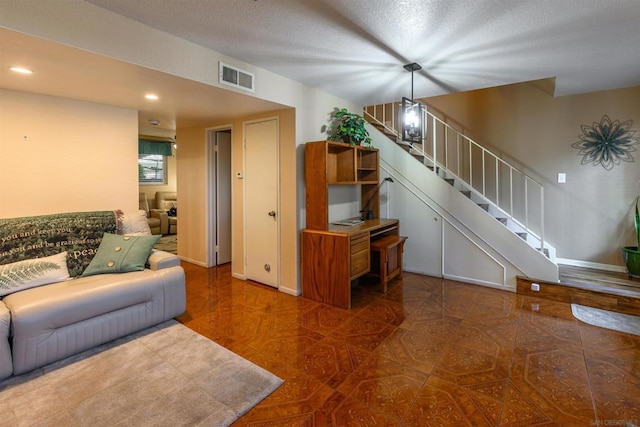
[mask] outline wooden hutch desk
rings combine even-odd
[[[308,229],[302,230],[302,272],[303,296],[311,299],[345,308],[351,308],[351,281],[357,279],[370,271],[370,242],[388,236],[399,234],[399,221],[395,219],[386,219],[378,218],[353,226],[345,226],[330,224],[327,231]]]
[[[322,302],[346,308],[351,307],[351,281],[371,271],[371,241],[385,237],[399,235],[399,220],[379,218],[380,203],[379,190],[379,150],[330,141],[307,142],[305,149],[306,228],[302,232],[301,240],[302,284],[303,296]],[[370,210],[375,219],[367,220],[360,224],[347,226],[330,224],[328,220],[329,186],[356,185],[361,188],[361,209]],[[401,243],[398,250],[400,263],[402,247]],[[387,277],[380,281],[385,287]]]

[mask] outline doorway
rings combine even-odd
[[[232,129],[228,127],[220,128],[207,129],[207,140],[208,166],[207,170],[208,184],[207,222],[208,226],[208,266],[220,265],[231,262],[231,145]]]
[[[253,122],[245,122],[244,127],[245,142],[244,175],[244,190],[245,254],[246,278],[275,287],[279,285],[280,250],[279,239],[280,230],[279,211],[280,204],[279,195],[279,123],[277,117]]]

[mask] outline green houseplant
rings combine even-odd
[[[636,246],[631,246],[623,247],[623,255],[628,274],[633,278],[640,278],[640,215],[638,205],[640,197],[636,198],[634,221],[636,236]]]
[[[346,108],[336,109],[331,115],[331,123],[328,132],[328,139],[334,141],[342,141],[351,145],[362,145],[372,149],[371,139],[365,125],[366,121],[361,115],[349,112]]]

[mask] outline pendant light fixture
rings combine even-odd
[[[409,99],[405,97],[402,98],[402,141],[408,142],[412,145],[415,143],[421,143],[423,135],[423,124],[422,105],[418,102],[414,101],[414,86],[413,73],[422,69],[420,65],[416,63],[411,63],[403,66],[404,69],[411,72],[411,98]]]

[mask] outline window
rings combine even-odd
[[[155,185],[167,183],[166,176],[166,156],[159,154],[139,154],[138,165],[139,183],[142,184]]]

